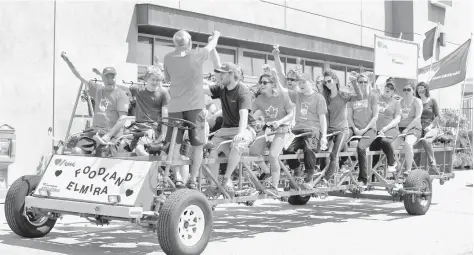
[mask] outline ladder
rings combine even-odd
[[[78,90],[74,106],[72,111],[64,141],[66,141],[69,137],[71,129],[74,119],[79,118],[83,118],[92,119],[94,116],[94,110],[89,92],[85,85],[81,82],[80,86]],[[87,102],[88,108],[88,115],[82,115],[76,114],[78,104],[81,97],[85,97]],[[90,127],[90,120],[88,120],[86,124],[86,128]],[[98,82],[100,81],[96,79],[95,79],[91,81]]]

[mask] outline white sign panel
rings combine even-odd
[[[51,197],[55,197],[104,203],[108,203],[108,195],[120,195],[122,201],[118,204],[129,205],[133,205],[151,167],[152,162],[104,158],[74,156],[54,155],[39,184],[35,192],[39,196],[39,189],[46,189],[50,191]]]
[[[375,35],[374,49],[375,47],[374,71],[376,75],[380,75],[398,78],[417,79],[418,67],[418,44],[410,41],[387,37],[383,37]]]

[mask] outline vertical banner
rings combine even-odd
[[[417,79],[418,71],[418,58],[419,46],[417,43],[405,40],[389,37],[375,35],[374,42],[374,71],[376,75],[408,79]]]

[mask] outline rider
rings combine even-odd
[[[394,149],[391,143],[399,134],[398,124],[401,118],[401,109],[400,102],[393,97],[396,91],[396,87],[394,79],[388,79],[386,82],[385,89],[380,97],[378,102],[379,108],[379,114],[376,125],[379,134],[386,137],[377,137],[372,143],[369,148],[372,151],[378,151],[382,149],[386,156],[388,165],[387,170],[388,173],[396,172],[395,163],[396,165]],[[378,160],[379,156],[374,154],[373,161],[374,165]]]
[[[287,149],[284,150],[283,154],[295,154],[299,149],[303,149],[304,155],[304,164],[307,174],[304,182],[303,187],[307,189],[312,189],[314,185],[312,179],[317,166],[317,162],[316,153],[327,145],[327,129],[326,120],[327,108],[325,100],[323,96],[314,90],[310,78],[305,75],[298,77],[296,83],[299,90],[281,90],[289,94],[290,99],[295,105],[295,125],[292,131],[295,135],[312,131],[312,135],[299,137],[295,137]],[[300,165],[298,159],[289,159],[287,162],[290,168],[295,171],[295,176],[301,176]]]
[[[368,75],[360,74],[355,81],[359,85],[362,95],[362,99],[360,100],[348,102],[348,121],[351,128],[349,137],[354,135],[359,136],[365,136],[359,140],[357,147],[357,152],[359,164],[359,174],[358,181],[361,186],[367,184],[367,155],[366,150],[376,137],[376,124],[378,117],[378,96],[374,93],[370,93],[370,86]]]
[[[281,85],[278,85],[279,81],[276,72],[261,75],[258,82],[260,94],[252,103],[252,108],[255,120],[257,115],[262,114],[264,117],[266,125],[268,125],[272,131],[279,132],[274,135],[269,152],[272,181],[272,189],[275,193],[279,191],[277,189],[280,177],[280,166],[278,157],[283,150],[286,133],[289,133],[289,126],[293,118],[293,107],[288,95],[283,93]],[[262,155],[266,146],[266,139],[260,137],[250,148],[250,155]],[[262,161],[256,163],[261,168],[267,170],[259,179],[264,180],[268,175],[267,165]],[[266,130],[262,130],[259,134],[263,134]]]
[[[400,103],[401,105],[401,113],[402,117],[399,125],[399,129],[401,133],[406,135],[404,141],[403,151],[404,151],[406,163],[406,169],[405,173],[409,173],[411,171],[413,160],[413,146],[416,141],[421,137],[422,128],[420,120],[423,108],[421,99],[415,97],[414,92],[415,86],[411,83],[405,85],[403,89],[404,92],[403,97]],[[404,138],[400,137],[394,141],[394,148],[398,148],[399,145]]]
[[[347,103],[353,100],[362,100],[362,95],[360,89],[357,83],[353,83],[356,95],[352,95],[347,91],[343,90],[340,86],[338,78],[334,72],[330,71],[326,71],[323,75],[324,79],[323,94],[327,103],[328,113],[328,133],[340,132],[330,137],[329,146],[330,149],[332,145],[332,150],[330,154],[330,159],[326,158],[321,161],[321,168],[324,169],[329,163],[329,165],[324,178],[326,182],[334,175],[339,165],[338,162],[338,155],[343,145],[346,141],[349,133],[348,129],[347,110]]]
[[[103,141],[107,142],[118,135],[125,122],[125,118],[127,115],[130,100],[123,89],[117,87],[115,80],[116,74],[117,74],[115,68],[109,67],[104,68],[101,74],[102,76],[103,85],[92,81],[88,81],[81,76],[64,52],[61,55],[61,56],[72,72],[86,87],[90,95],[94,95],[95,105],[92,127],[80,134],[78,140],[79,146],[74,149],[75,153],[96,151],[96,155],[100,155],[100,150],[96,150],[100,145],[98,141],[96,140],[95,144],[89,144],[89,146],[80,146],[82,138],[92,138],[97,134],[101,137]]]
[[[193,147],[193,153],[190,177],[187,186],[191,188],[196,188],[196,179],[203,157],[203,145],[206,141],[205,132],[205,118],[203,109],[205,108],[203,85],[203,63],[208,57],[210,52],[216,47],[220,34],[218,31],[214,31],[213,35],[207,46],[199,50],[192,50],[192,42],[190,34],[184,30],[180,30],[173,35],[173,42],[176,48],[173,52],[168,53],[164,58],[164,70],[167,80],[171,81],[170,90],[170,101],[168,107],[170,117],[183,119],[193,123],[197,126],[189,132],[190,143]],[[174,159],[180,159],[181,144],[183,140],[183,130],[179,130],[177,134],[175,152],[168,152],[173,154]],[[179,180],[188,175],[184,167],[178,167],[181,176],[176,175],[176,187],[183,187],[183,180]],[[170,127],[166,135],[166,143],[164,148],[168,147],[171,140],[172,130]]]
[[[222,183],[225,189],[231,193],[235,190],[230,177],[238,165],[242,154],[254,140],[256,136],[254,127],[255,121],[250,114],[252,107],[251,94],[249,90],[245,85],[241,83],[241,73],[239,68],[234,63],[222,63],[221,68],[214,70],[220,77],[220,83],[211,86],[205,87],[205,92],[210,95],[214,99],[220,98],[222,108],[223,126],[217,132],[212,139],[212,143],[216,145],[226,140],[233,139],[230,149],[228,144],[222,146],[216,150],[211,150],[210,158],[218,158],[219,153],[223,152],[228,155],[228,159],[225,176]],[[210,166],[212,175],[217,181],[219,167],[219,163]]]
[[[436,162],[433,149],[432,142],[437,136],[439,131],[438,129],[438,125],[440,117],[438,105],[435,99],[430,97],[429,88],[428,84],[424,82],[420,82],[416,87],[416,97],[421,99],[423,106],[423,110],[421,116],[422,133],[421,137],[430,137],[422,140],[422,145],[427,154],[429,158],[431,167],[435,170],[437,169]]]
[[[274,57],[275,64],[275,68],[277,72],[278,77],[284,87],[289,89],[292,90],[297,90],[298,88],[297,84],[298,76],[298,72],[295,70],[289,70],[286,76],[285,76],[284,72],[284,68],[280,58],[279,53],[280,53],[278,45],[275,45],[273,50],[272,53]]]
[[[159,69],[153,66],[149,66],[144,77],[146,84],[144,85],[131,85],[130,88],[131,94],[136,100],[136,104],[135,121],[137,124],[142,123],[148,123],[153,126],[160,119],[168,116],[168,111],[167,107],[170,97],[168,91],[161,86],[164,76],[163,72]],[[135,150],[138,155],[148,155],[144,148],[143,144],[139,142],[139,138],[134,138],[129,147],[130,150]],[[153,136],[155,136],[157,141],[163,141],[163,134],[166,134],[167,128],[166,124],[161,127],[153,127]]]

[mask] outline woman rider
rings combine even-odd
[[[357,152],[359,164],[359,178],[358,176],[359,185],[363,186],[367,184],[367,155],[366,150],[374,140],[376,136],[376,124],[378,117],[378,96],[374,93],[370,94],[370,85],[368,76],[362,74],[357,76],[356,81],[354,77],[353,83],[355,82],[359,85],[362,95],[361,100],[349,102],[348,107],[348,121],[351,128],[349,137],[354,135],[359,136],[364,136],[364,138],[360,139],[357,146]]]
[[[342,144],[345,143],[349,133],[348,129],[347,110],[347,102],[354,100],[361,100],[362,97],[360,89],[357,83],[353,83],[356,95],[350,95],[348,91],[341,90],[338,78],[334,72],[330,71],[327,71],[323,73],[324,79],[323,94],[327,103],[328,115],[328,129],[327,133],[330,134],[336,132],[341,132],[331,137],[330,136],[328,148],[332,148],[330,155],[330,159],[326,158],[321,162],[321,168],[324,169],[329,163],[329,165],[324,178],[327,182],[335,173],[339,165],[338,162],[338,154],[342,147]]]
[[[432,168],[437,171],[432,142],[437,136],[439,132],[438,126],[439,120],[439,110],[437,102],[435,99],[430,97],[429,88],[428,84],[424,82],[419,82],[416,87],[416,97],[420,99],[422,103],[423,107],[422,113],[421,115],[422,137],[431,137],[426,139],[422,140],[422,145],[428,156]]]
[[[261,75],[258,82],[260,95],[252,102],[252,110],[256,120],[258,116],[263,116],[266,124],[268,126],[274,131],[279,133],[274,135],[269,152],[272,181],[271,191],[277,193],[277,189],[280,177],[280,166],[278,157],[282,151],[285,137],[289,132],[289,126],[293,118],[293,107],[287,94],[282,93],[276,72]],[[266,146],[266,139],[260,138],[251,146],[249,151],[251,155],[262,155]],[[260,179],[264,180],[268,175],[267,165],[262,161],[257,163],[260,168],[265,170]],[[262,135],[266,130],[262,130],[257,136]]]
[[[392,173],[396,171],[394,149],[391,143],[400,133],[398,126],[401,118],[401,109],[400,102],[393,97],[396,91],[395,81],[392,79],[388,79],[385,86],[383,93],[379,98],[378,104],[379,106],[379,114],[376,125],[379,135],[383,136],[385,137],[377,137],[372,143],[369,148],[372,151],[379,151],[380,149],[386,154],[388,166],[387,168],[387,172]],[[373,155],[373,164],[375,165],[380,155]]]
[[[422,131],[421,120],[422,108],[423,110],[421,99],[415,97],[414,92],[415,86],[411,83],[405,85],[403,89],[403,97],[400,103],[401,105],[401,120],[399,124],[399,129],[401,133],[406,135],[404,141],[403,151],[405,155],[406,165],[406,169],[405,173],[407,174],[411,171],[413,160],[413,145],[421,136]],[[398,148],[399,144],[401,144],[403,137],[398,137],[394,142],[394,149]]]

